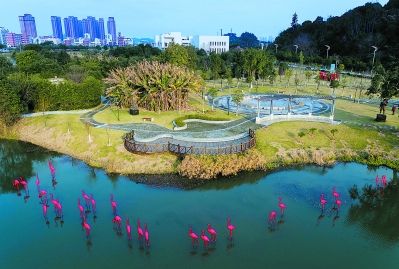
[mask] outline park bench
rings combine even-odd
[[[143,117],[142,120],[148,122],[152,122],[154,119],[151,117]]]

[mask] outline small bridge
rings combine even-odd
[[[164,135],[151,140],[148,139],[142,140],[135,139],[135,135],[133,131],[125,135],[124,140],[124,146],[129,152],[136,153],[146,153],[169,152],[181,155],[193,154],[196,155],[222,155],[240,153],[244,152],[256,145],[255,132],[250,128],[248,132],[232,137],[228,137],[220,139],[187,139],[175,137],[172,135]]]

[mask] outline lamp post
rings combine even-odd
[[[378,47],[374,46],[370,46],[374,49],[373,56],[373,60],[372,64],[373,62],[373,68],[375,63],[376,52],[378,51]]]
[[[325,45],[327,54],[325,55],[327,55],[326,57],[328,60],[329,56],[329,50],[332,48],[328,45]]]
[[[277,54],[278,47],[279,45],[278,44],[274,44],[275,48],[275,53]]]
[[[228,106],[228,115],[230,115],[230,101],[231,97],[230,96],[227,98]]]
[[[295,52],[297,55],[297,53],[299,46],[300,45],[293,45],[295,48]]]

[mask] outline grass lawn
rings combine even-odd
[[[127,109],[123,109],[119,110],[119,121],[117,115],[118,111],[115,107],[107,109],[95,115],[94,118],[97,122],[112,124],[135,123],[144,123],[143,118],[153,118],[153,123],[167,128],[172,129],[173,127],[172,121],[182,116],[199,114],[203,113],[203,108],[206,115],[217,118],[224,118],[228,120],[238,119],[242,117],[237,116],[233,113],[227,116],[227,112],[217,109],[212,110],[212,109],[205,101],[203,105],[201,98],[198,96],[190,96],[189,106],[190,104],[190,110],[186,111],[168,111],[159,113],[157,112],[140,109],[140,114],[134,116],[130,115]]]
[[[387,125],[392,126],[399,127],[399,119],[398,114],[394,115],[391,115],[391,107],[386,108],[387,121],[384,123],[379,123],[375,122],[376,114],[379,113],[379,105],[362,104],[356,103],[350,101],[344,100],[337,100],[336,104],[337,112],[337,119],[341,120],[354,121],[365,123],[373,123],[381,125]]]
[[[122,137],[125,132],[94,128],[90,127],[89,129],[81,122],[78,115],[53,115],[31,118],[24,118],[14,127],[15,137],[21,140],[25,141],[78,158],[93,166],[105,168],[109,172],[116,172],[125,174],[132,173],[170,173],[175,171],[177,157],[168,153],[153,155],[138,155],[129,153],[124,149]],[[92,140],[89,143],[89,132]],[[68,127],[70,131],[68,134]]]
[[[357,150],[365,150],[371,146],[376,145],[380,149],[394,156],[398,156],[399,152],[399,138],[393,134],[381,133],[374,130],[343,125],[333,125],[322,123],[298,122],[283,122],[274,124],[267,128],[261,129],[257,131],[257,144],[256,148],[266,157],[266,159],[271,161],[276,159],[276,153],[294,149],[325,149],[334,150],[338,149],[359,151]],[[338,131],[333,135],[330,131],[335,128]],[[302,138],[299,134],[302,132],[306,134]]]
[[[329,81],[320,81],[319,91],[317,89],[317,85],[314,78],[317,74],[316,72],[312,72],[312,78],[308,81],[304,74],[303,70],[297,72],[299,80],[298,86],[295,86],[295,71],[288,83],[286,78],[283,75],[280,82],[280,78],[278,75],[275,81],[272,85],[267,81],[257,83],[253,83],[253,88],[250,90],[249,84],[244,81],[238,81],[234,79],[231,85],[233,87],[219,92],[219,95],[233,94],[237,90],[243,91],[245,93],[273,93],[319,95],[332,95],[332,90],[329,86]],[[354,97],[359,98],[360,88],[363,89],[360,98],[367,98],[364,93],[371,83],[370,79],[360,78],[345,75],[341,77],[341,81],[345,81],[346,88],[339,87],[335,91],[335,95],[339,97],[345,96],[346,97]],[[220,88],[220,80],[208,81],[207,86],[209,88],[211,87]],[[227,86],[227,80],[223,80],[223,85]]]

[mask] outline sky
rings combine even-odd
[[[20,33],[18,16],[29,12],[35,17],[38,35],[48,35],[52,34],[50,18],[52,15],[64,17],[71,15],[81,18],[89,16],[102,17],[115,17],[117,31],[129,37],[154,37],[154,35],[166,32],[181,32],[187,35],[214,35],[220,32],[220,28],[225,33],[232,31],[239,34],[246,31],[255,33],[259,37],[275,37],[290,25],[293,13],[298,13],[300,23],[306,20],[313,20],[318,16],[327,17],[340,15],[353,8],[368,2],[378,2],[384,6],[389,0],[372,1],[360,0],[339,0],[329,1],[311,0],[202,0],[198,1],[188,0],[15,0],[9,1],[1,0],[0,17],[0,25],[5,27],[14,32]]]

